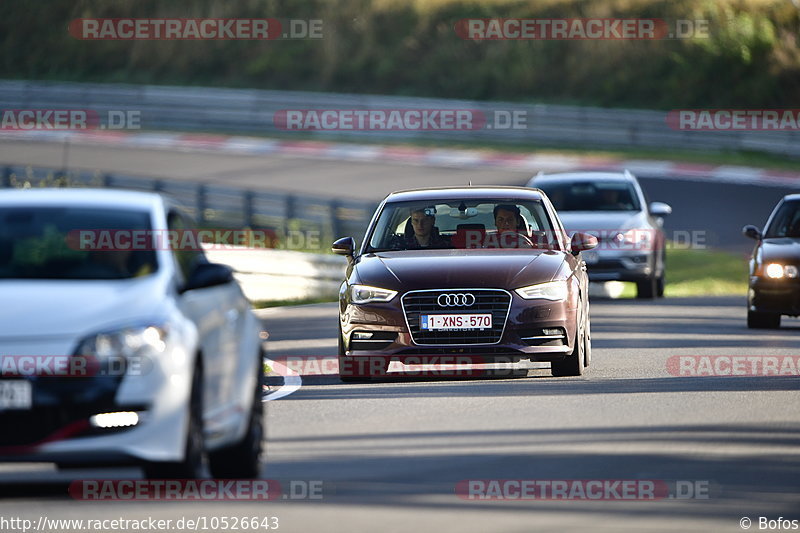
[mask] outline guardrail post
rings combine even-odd
[[[3,167],[2,177],[0,179],[0,187],[7,188],[11,187],[11,167]]]
[[[207,205],[207,200],[206,196],[207,190],[205,185],[199,185],[197,189],[196,198],[197,216],[197,220],[199,224],[205,221],[205,213]]]
[[[334,200],[329,203],[330,215],[330,221],[333,235],[333,239],[337,239],[344,236],[342,233],[341,221],[338,214],[339,209],[340,205],[338,201]]]
[[[158,179],[155,179],[153,183],[153,188],[154,192],[162,192],[164,189],[164,184],[162,180]]]
[[[110,174],[104,174],[102,179],[103,187],[109,188],[113,187],[113,176]]]
[[[254,192],[249,190],[245,190],[243,194],[243,225],[246,227],[253,227],[254,223],[253,217],[254,213]]]

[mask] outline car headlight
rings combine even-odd
[[[633,229],[619,233],[614,237],[618,245],[622,245],[628,247],[634,247],[637,249],[643,249],[647,250],[650,248],[652,240],[652,231],[645,229]]]
[[[784,265],[777,263],[771,263],[765,266],[767,267],[763,270],[768,278],[779,279],[784,277],[789,278],[798,278],[798,268],[793,265]]]
[[[397,291],[390,290],[371,286],[355,284],[357,285],[352,285],[350,289],[351,301],[356,304],[361,304],[381,302],[387,302],[393,299],[396,295]]]
[[[103,332],[84,338],[79,344],[74,355],[78,357],[84,357],[100,365],[99,372],[103,375],[114,375],[130,371],[129,365],[134,365],[136,372],[145,372],[149,365],[146,357],[163,353],[166,349],[167,328],[163,326],[144,325]]]
[[[560,281],[554,281],[532,285],[516,289],[515,292],[524,299],[544,299],[557,301],[558,300],[566,300],[568,291],[567,283],[564,279]]]

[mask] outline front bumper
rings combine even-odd
[[[630,251],[604,250],[587,251],[582,254],[587,265],[589,280],[593,282],[620,281],[634,282],[647,280],[656,275],[653,254],[641,251]]]
[[[774,280],[751,276],[750,281],[750,288],[748,292],[748,310],[757,312],[778,313],[783,315],[800,316],[800,280],[784,279]]]
[[[398,297],[388,303],[363,305],[347,304],[340,315],[340,320],[345,351],[344,360],[368,357],[386,362],[397,361],[406,364],[435,364],[439,362],[454,362],[453,357],[458,356],[461,362],[484,363],[509,363],[525,360],[540,362],[559,361],[572,352],[576,331],[576,319],[577,309],[567,301],[526,300],[511,292],[510,306],[504,316],[503,323],[492,323],[499,340],[495,342],[431,343],[416,342],[408,324],[407,317],[413,322],[413,317],[406,315]],[[560,335],[544,335],[542,329],[560,329]],[[463,312],[481,312],[481,309],[469,309]],[[365,335],[371,336],[368,340],[358,340]]]

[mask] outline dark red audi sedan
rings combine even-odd
[[[358,251],[352,237],[339,238],[333,245],[334,252],[348,257],[347,278],[340,287],[339,369],[343,381],[385,375],[391,360],[407,364],[439,364],[516,362],[525,360],[551,363],[553,376],[580,376],[591,359],[591,345],[587,271],[580,252],[597,246],[597,238],[580,232],[568,237],[548,197],[538,189],[510,187],[466,187],[421,189],[392,193],[380,203]]]

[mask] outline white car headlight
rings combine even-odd
[[[767,277],[774,279],[779,279],[784,277],[789,278],[798,278],[798,268],[793,265],[784,265],[777,263],[771,263],[766,266],[765,271]]]
[[[396,295],[397,291],[390,290],[371,286],[354,284],[350,289],[351,301],[356,304],[361,304],[381,302],[387,302],[393,299]]]
[[[563,300],[567,298],[568,289],[566,280],[561,280],[537,284],[515,289],[515,292],[524,299],[544,299],[556,301]]]
[[[646,250],[650,248],[652,240],[652,230],[644,229],[632,229],[617,234],[615,238],[618,245],[629,247],[633,247],[636,249],[642,249]]]
[[[159,355],[164,352],[166,348],[167,328],[163,326],[146,325],[132,327],[100,333],[84,338],[79,344],[75,353],[75,357],[84,357],[90,361],[96,361],[100,366],[99,370],[102,375],[116,375],[132,371],[139,372],[144,372],[151,366],[147,356]]]

